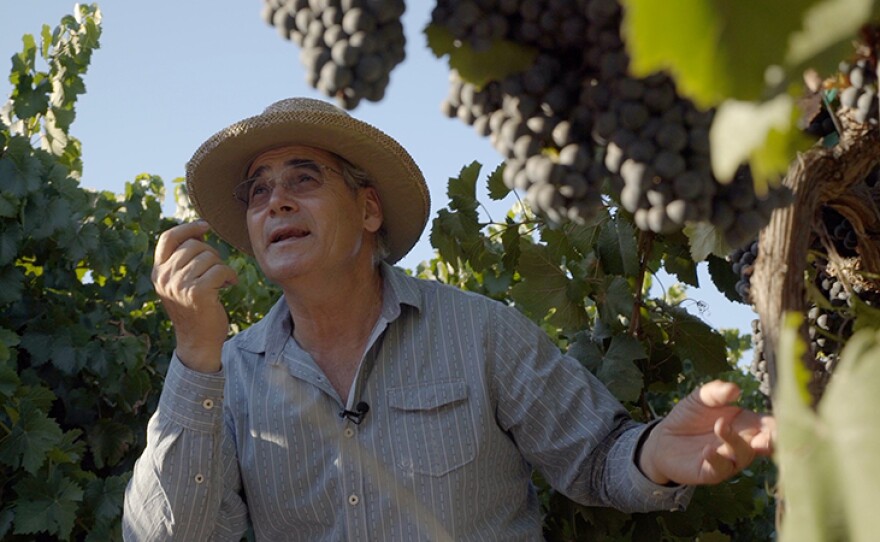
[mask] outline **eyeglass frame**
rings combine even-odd
[[[302,194],[311,192],[320,188],[326,183],[326,170],[343,177],[343,173],[337,169],[312,159],[294,158],[285,162],[282,174],[288,169],[295,169],[312,166],[325,175],[317,177],[320,183],[318,186],[298,193]],[[252,197],[251,192],[254,183],[262,178],[262,175],[256,175],[246,179],[235,186],[232,192],[234,198],[244,204],[247,209],[256,208],[251,205],[250,201]],[[271,189],[273,193],[279,182],[275,180],[280,175],[274,175],[268,180],[272,181]],[[298,194],[290,186],[282,185],[285,190],[294,194]]]

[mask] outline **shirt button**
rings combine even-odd
[[[203,483],[205,479],[203,475],[201,474],[197,474],[196,476],[195,474],[194,481],[198,484],[199,484]]]
[[[359,502],[359,497],[353,494],[348,497],[348,501],[350,505],[354,506],[358,504]]]
[[[353,429],[349,427],[350,428],[346,428],[343,433],[345,437],[350,438],[354,436],[355,432]]]
[[[214,406],[214,403],[212,399],[205,399],[202,403],[203,408],[207,410],[211,410]]]

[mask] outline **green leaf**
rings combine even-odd
[[[468,43],[455,40],[447,29],[439,25],[426,26],[425,32],[428,45],[438,58],[448,54],[450,69],[458,72],[462,79],[481,88],[490,81],[501,80],[510,75],[522,72],[531,66],[538,52],[535,48],[504,40],[496,40],[487,51],[474,51]]]
[[[674,75],[681,93],[690,97],[704,110],[726,99],[755,100],[761,98],[765,89],[765,74],[770,66],[783,64],[792,34],[801,29],[804,16],[818,0],[778,0],[770,3],[759,0],[718,0],[710,3],[700,0],[670,0],[662,3],[651,0],[622,0],[626,13],[623,30],[632,59],[631,70],[638,77],[666,69]]]
[[[44,462],[47,454],[62,436],[61,428],[43,412],[38,410],[28,403],[23,403],[19,412],[19,420],[11,429],[11,433],[5,438],[0,441],[0,462],[5,464],[15,469],[22,467],[31,474],[35,474]]]
[[[453,178],[449,178],[447,190],[447,194],[450,199],[449,207],[454,210],[466,212],[470,212],[476,210],[479,204],[476,199],[476,184],[482,165],[478,162],[474,161],[469,165],[462,168],[458,177]]]
[[[24,276],[19,267],[11,267],[0,268],[0,306],[7,304],[20,299],[24,286],[23,284]]]
[[[736,290],[736,284],[740,277],[734,272],[730,263],[726,259],[718,257],[714,255],[707,256],[708,266],[708,271],[714,285],[728,300],[739,303],[744,303],[743,299]]]
[[[724,257],[732,251],[725,241],[723,233],[710,224],[705,222],[698,223],[688,223],[682,231],[689,238],[691,257],[696,262],[700,262],[704,260],[711,254],[721,257]]]
[[[63,476],[58,469],[48,479],[26,478],[17,483],[14,489],[18,495],[15,517],[15,534],[33,534],[45,532],[67,541],[73,528],[78,504],[83,499],[83,490],[73,481]]]
[[[122,459],[135,441],[135,437],[130,428],[116,421],[101,418],[89,433],[88,439],[97,467],[114,466]]]
[[[628,222],[617,217],[607,221],[602,226],[599,235],[597,248],[603,269],[609,274],[630,277],[638,276],[639,266],[639,257],[637,247],[637,236],[635,230]]]
[[[112,519],[118,516],[122,510],[122,505],[125,489],[129,478],[126,474],[125,476],[109,476],[103,479],[95,479],[90,481],[86,487],[84,503],[95,516],[97,519]]]
[[[613,328],[619,325],[620,317],[631,318],[633,309],[633,293],[626,279],[621,276],[609,276],[604,279],[602,284],[597,290],[596,301],[602,321],[606,325]]]
[[[596,375],[601,365],[603,358],[603,354],[599,348],[598,344],[593,340],[592,335],[589,331],[581,331],[576,334],[567,352],[568,355],[576,359],[589,370]]]
[[[673,307],[665,306],[665,312],[673,318],[669,333],[674,352],[683,360],[690,360],[696,372],[703,376],[714,376],[731,369],[727,360],[726,343],[724,337],[700,319],[679,307]]]
[[[508,225],[501,235],[502,246],[504,250],[502,261],[505,269],[512,270],[516,269],[518,265],[520,254],[521,256],[520,241],[521,237],[517,225]]]
[[[515,303],[534,319],[539,320],[546,318],[552,324],[565,330],[582,330],[590,324],[581,299],[573,299],[569,293],[571,280],[552,258],[548,257],[548,250],[544,246],[534,244],[526,239],[522,239],[520,246],[519,270],[522,280],[512,288],[510,294]]]
[[[696,263],[691,258],[689,253],[686,247],[680,244],[669,244],[666,248],[663,260],[666,271],[671,274],[676,276],[678,280],[684,283],[695,287],[699,287],[699,282]]]
[[[14,517],[14,512],[12,508],[7,508],[0,511],[0,537],[5,537],[11,528]]]
[[[493,200],[498,201],[503,199],[512,191],[503,183],[503,173],[505,164],[503,161],[489,176],[487,180],[488,195]]]
[[[726,101],[719,106],[711,128],[710,139],[713,173],[721,182],[732,180],[739,166],[747,161],[752,165],[751,169],[759,194],[765,194],[770,183],[777,184],[779,177],[785,173],[797,153],[806,149],[814,142],[803,135],[797,124],[800,113],[795,106],[794,98],[787,94],[781,94],[772,100],[762,103]]]
[[[6,265],[14,261],[18,255],[20,245],[23,236],[20,226],[16,223],[5,227],[0,233],[0,266]],[[3,201],[1,197],[0,201]]]
[[[807,67],[814,69],[821,75],[826,76],[836,71],[840,60],[849,57],[852,53],[852,42],[862,25],[878,17],[878,3],[873,0],[823,0],[819,2],[811,2],[812,6],[805,14],[802,28],[790,37],[789,44],[784,63],[791,68],[789,73],[800,73]]]
[[[603,231],[602,225],[610,219],[605,213],[597,213],[597,215],[583,224],[577,224],[573,222],[566,223],[563,227],[569,242],[582,256],[586,256],[594,251],[594,248],[598,241],[600,233]]]
[[[880,498],[880,464],[876,460],[876,451],[880,445],[880,433],[874,419],[880,405],[880,363],[880,337],[877,330],[864,329],[854,333],[841,353],[839,363],[816,410],[812,409],[808,386],[810,374],[800,361],[806,348],[798,334],[803,318],[801,314],[787,314],[781,334],[777,369],[779,377],[774,409],[778,424],[777,462],[782,466],[780,482],[786,493],[786,511],[783,517],[780,540],[784,542],[822,542],[828,540],[873,540],[876,536],[876,504]]]
[[[625,402],[633,402],[638,399],[644,384],[644,378],[642,373],[633,361],[640,359],[645,359],[647,355],[643,346],[636,338],[626,335],[616,335],[612,339],[601,365],[597,373],[598,377],[619,400]]]

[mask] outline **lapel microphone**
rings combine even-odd
[[[348,410],[344,409],[339,413],[339,417],[347,419],[358,425],[361,424],[369,410],[369,406],[366,402],[362,401],[355,406],[355,410]]]

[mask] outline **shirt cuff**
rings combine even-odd
[[[189,369],[180,361],[175,352],[171,360],[158,405],[158,413],[188,429],[205,432],[214,432],[220,428],[222,421],[223,394],[225,382],[225,374],[223,370],[216,373],[202,373]]]
[[[673,485],[661,485],[654,482],[645,475],[638,466],[638,455],[641,448],[641,442],[660,420],[659,419],[625,432],[620,438],[612,454],[628,454],[627,461],[626,476],[630,485],[634,490],[634,494],[642,496],[641,508],[645,510],[658,510],[681,511],[685,510],[690,501],[694,491],[695,486]]]

